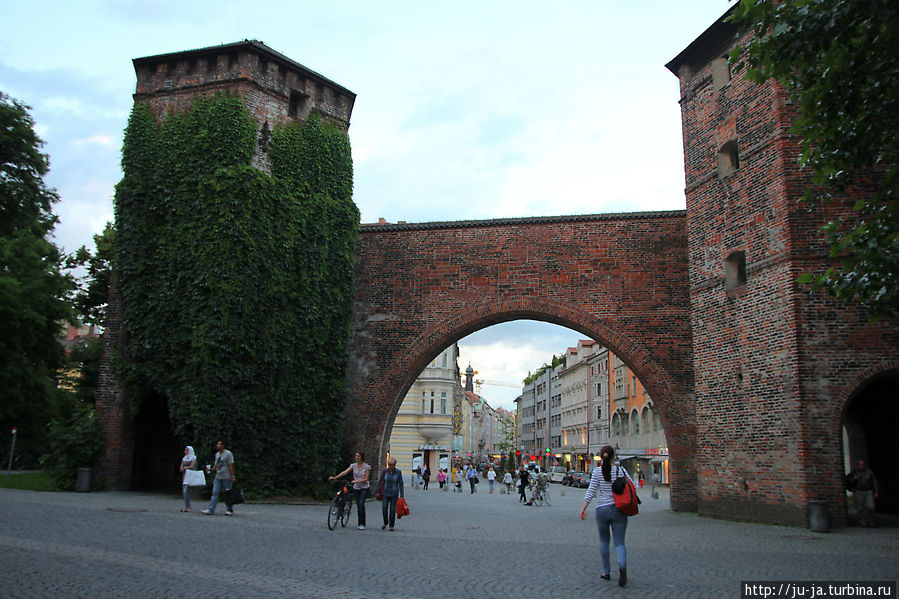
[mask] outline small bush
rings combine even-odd
[[[95,413],[92,407],[83,405],[74,410],[70,419],[66,422],[55,420],[50,423],[48,438],[48,453],[41,458],[42,466],[49,476],[57,489],[71,491],[75,489],[78,467],[93,467],[101,455],[105,445],[102,433]]]

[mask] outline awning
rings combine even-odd
[[[666,461],[668,461],[669,457],[670,456],[656,456],[658,457],[653,457],[650,461],[650,462],[655,463],[660,463]]]
[[[434,445],[420,445],[418,449],[420,451],[428,450],[437,451],[449,451],[448,449],[442,446]]]
[[[616,456],[619,461],[625,461],[637,457],[636,455],[626,454],[620,454]]]

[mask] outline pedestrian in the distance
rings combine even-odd
[[[355,460],[349,467],[338,475],[329,477],[330,480],[339,479],[352,471],[352,480],[353,486],[356,496],[358,530],[365,530],[366,521],[365,506],[365,501],[370,488],[370,482],[371,466],[364,461],[364,452],[358,451],[354,455]]]
[[[601,468],[594,468],[580,515],[581,520],[586,520],[586,510],[592,498],[597,497],[595,514],[600,540],[600,549],[603,573],[600,577],[604,580],[610,580],[610,528],[615,547],[619,571],[619,586],[625,586],[627,579],[627,570],[625,540],[628,518],[616,507],[612,492],[612,484],[615,479],[621,476],[631,479],[625,468],[613,464],[615,450],[609,445],[601,447],[600,454],[602,462]]]
[[[527,503],[526,489],[527,489],[529,481],[529,474],[526,468],[522,467],[519,473],[519,502]]]
[[[493,467],[491,465],[487,472],[487,477],[489,488],[489,492],[491,495],[494,491],[494,486],[496,477],[496,473]]]
[[[381,495],[383,523],[381,528],[383,530],[389,526],[389,531],[394,531],[396,516],[396,505],[399,497],[404,497],[403,475],[401,471],[396,468],[396,459],[391,457],[388,462],[388,468],[381,472],[378,489]]]
[[[439,485],[440,491],[445,491],[445,485],[447,476],[446,469],[439,469],[438,473],[437,478]]]
[[[475,494],[475,486],[477,483],[477,470],[473,467],[469,467],[467,471],[466,470],[467,479],[470,485],[470,494]]]
[[[196,457],[192,446],[186,446],[184,450],[184,455],[181,462],[180,470],[182,474],[182,482],[184,505],[180,512],[191,512],[191,504],[189,492],[189,487],[187,479],[187,470],[193,470],[196,465]]]
[[[504,475],[502,482],[506,485],[507,493],[511,494],[512,488],[512,484],[513,480],[511,472],[507,470]]]
[[[215,455],[215,461],[211,469],[215,474],[213,482],[213,488],[211,500],[207,508],[200,512],[205,515],[213,515],[219,499],[220,494],[224,489],[225,493],[226,510],[225,514],[230,517],[233,513],[233,504],[230,503],[230,491],[236,478],[234,474],[234,458],[232,452],[226,449],[223,441],[218,441],[216,445],[217,452]]]
[[[877,482],[873,473],[867,466],[866,461],[862,459],[857,461],[857,467],[851,470],[847,476],[849,487],[853,494],[853,502],[859,522],[862,527],[875,527],[874,519],[875,501],[879,496]]]
[[[423,482],[423,490],[428,490],[429,483],[430,477],[430,470],[428,465],[423,465],[421,474]]]

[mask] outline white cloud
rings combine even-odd
[[[107,135],[103,134],[96,134],[88,138],[75,139],[72,143],[75,147],[80,148],[90,144],[94,144],[104,146],[109,146],[113,143],[113,139]]]

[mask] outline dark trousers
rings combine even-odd
[[[428,475],[427,477],[423,477],[424,485],[423,487],[425,491],[426,489],[427,491],[428,487],[430,478]]]
[[[384,525],[389,525],[390,528],[394,528],[396,516],[396,505],[399,497],[392,497],[382,496],[382,513]]]
[[[369,492],[369,488],[364,488],[355,490],[356,496],[357,513],[358,523],[359,526],[366,526],[365,501]]]
[[[522,501],[526,502],[527,501],[526,492],[526,485],[522,483],[519,487],[520,501],[521,502]]]
[[[469,478],[469,482],[471,490],[471,494],[475,493],[475,484],[476,486],[475,479],[473,478]]]

